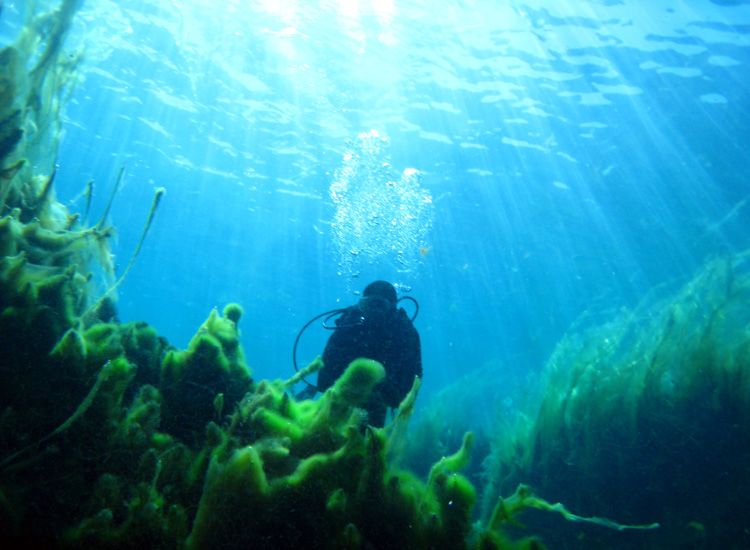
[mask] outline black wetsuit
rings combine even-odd
[[[359,306],[350,306],[336,321],[337,327],[327,344],[322,357],[324,366],[318,374],[317,387],[323,392],[332,385],[352,361],[358,358],[369,358],[382,363],[386,371],[386,378],[376,386],[370,397],[363,407],[368,413],[368,424],[379,427],[384,426],[386,407],[397,408],[412,386],[416,375],[422,377],[421,347],[419,335],[405,311],[394,307],[382,318],[373,317],[366,318]]]

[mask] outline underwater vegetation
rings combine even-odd
[[[526,388],[531,385],[531,380],[520,381],[510,373],[506,362],[492,361],[462,376],[427,400],[423,400],[410,425],[410,433],[400,457],[404,464],[419,475],[427,475],[433,463],[460,446],[464,432],[471,431],[474,436],[473,452],[470,460],[463,472],[477,488],[484,485],[483,461],[487,456],[496,433],[507,430],[520,402],[529,398]],[[515,397],[512,399],[502,399],[505,395]]]
[[[635,523],[659,521],[660,530],[646,534],[597,531],[590,545],[611,548],[750,548],[746,510],[750,509],[750,390],[750,279],[746,254],[710,260],[683,288],[667,293],[658,289],[637,308],[602,326],[567,335],[557,346],[544,372],[544,393],[538,404],[519,416],[513,429],[496,434],[486,473],[491,483],[484,493],[483,514],[489,514],[497,496],[511,489],[522,480],[550,499],[561,499],[578,512],[608,516]],[[576,531],[546,532],[538,522],[526,523],[552,546]]]
[[[138,247],[118,280],[114,281],[106,213],[91,227],[55,200],[54,178],[61,109],[75,81],[80,54],[63,51],[64,39],[79,1],[63,0],[57,10],[37,15],[30,1],[26,26],[16,42],[0,51],[0,450],[0,542],[5,549],[31,543],[56,548],[158,548],[533,549],[564,547],[573,539],[582,547],[748,548],[746,525],[750,396],[750,281],[744,256],[714,260],[679,292],[654,300],[604,326],[566,336],[548,362],[539,396],[512,424],[505,418],[475,435],[466,429],[472,423],[457,413],[468,402],[462,397],[449,408],[427,410],[424,423],[408,429],[420,387],[418,380],[386,429],[370,428],[359,406],[384,375],[382,365],[368,359],[355,360],[339,381],[318,400],[296,401],[288,391],[300,378],[322,367],[318,359],[289,380],[254,380],[239,340],[243,309],[234,303],[210,312],[185,351],[174,347],[145,322],[118,323],[112,294],[132,266],[162,194],[157,192]],[[415,449],[423,450],[416,473],[403,467]],[[112,282],[102,290],[94,282],[103,272]],[[637,525],[620,525],[602,517],[607,516]],[[598,531],[578,531],[584,521]],[[521,518],[533,529],[518,531]]]
[[[5,549],[33,544],[49,548],[408,548],[543,548],[534,537],[511,541],[501,529],[525,508],[542,508],[565,514],[559,505],[550,505],[522,487],[507,499],[499,499],[493,515],[486,523],[471,523],[477,491],[460,472],[470,460],[473,437],[469,432],[421,478],[395,466],[420,387],[417,380],[388,429],[369,428],[359,406],[385,374],[381,364],[364,358],[354,361],[335,385],[316,401],[295,401],[286,390],[303,376],[321,368],[318,359],[289,381],[254,381],[239,341],[242,308],[235,303],[211,312],[185,351],[174,348],[145,322],[118,323],[112,293],[133,264],[162,194],[158,191],[138,246],[120,279],[101,290],[93,282],[97,273],[113,275],[105,213],[92,227],[55,200],[53,184],[61,109],[75,79],[78,56],[61,49],[78,1],[63,0],[55,11],[36,15],[34,1],[28,4],[26,25],[17,41],[0,52],[0,292],[0,541]]]

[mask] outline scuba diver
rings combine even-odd
[[[397,294],[393,285],[385,281],[375,281],[367,286],[359,303],[342,310],[336,310],[317,316],[314,320],[327,314],[341,314],[335,321],[335,327],[324,326],[335,330],[326,345],[322,358],[324,366],[318,373],[317,386],[311,386],[303,393],[309,396],[317,391],[323,392],[334,384],[351,362],[358,358],[368,358],[379,362],[385,367],[386,378],[377,385],[362,407],[368,414],[368,424],[377,427],[384,426],[387,408],[397,408],[412,386],[415,376],[422,377],[421,345],[419,335],[413,324],[414,316],[411,320],[403,308],[398,308]],[[419,307],[413,298],[405,297],[413,302]]]

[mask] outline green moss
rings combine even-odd
[[[180,548],[176,541],[183,540],[189,529],[188,515],[182,507],[174,505],[165,505],[163,496],[147,483],[141,483],[135,489],[130,497],[124,502],[127,519],[123,522],[117,522],[115,510],[122,508],[122,502],[112,502],[109,507],[102,508],[98,513],[80,522],[77,526],[67,529],[61,539],[66,548]]]
[[[266,433],[270,433],[289,438],[290,442],[298,442],[304,437],[305,433],[302,427],[292,419],[281,414],[267,409],[263,409],[258,411],[252,416],[252,423]]]
[[[475,489],[467,479],[459,474],[441,474],[436,480],[434,485],[435,495],[439,508],[439,513],[445,536],[449,545],[459,548],[464,544],[471,525],[471,514],[477,498]]]
[[[347,495],[341,488],[337,488],[330,495],[326,503],[326,510],[331,516],[343,517],[345,513],[347,505]]]
[[[251,373],[245,362],[244,352],[239,344],[239,331],[237,324],[241,315],[241,308],[235,304],[230,304],[225,309],[225,316],[227,312],[232,318],[220,316],[217,309],[212,310],[211,314],[189,346],[188,350],[194,350],[199,346],[203,344],[204,336],[209,335],[217,341],[223,356],[227,361],[227,367],[237,374],[246,373],[249,379]]]
[[[662,291],[658,300],[648,296],[634,311],[624,311],[608,324],[568,334],[558,345],[544,370],[544,392],[536,406],[525,411],[515,427],[497,435],[488,473],[493,482],[484,498],[484,516],[489,517],[499,494],[507,494],[514,483],[527,482],[542,494],[565,495],[565,504],[572,509],[596,510],[596,514],[648,525],[658,520],[663,527],[648,535],[652,545],[692,544],[682,527],[692,521],[717,527],[712,545],[730,545],[741,535],[739,527],[726,519],[738,507],[750,506],[750,498],[738,488],[750,483],[746,464],[750,457],[750,363],[747,351],[750,347],[750,277],[743,257],[714,259],[697,272],[691,281],[669,292]],[[606,532],[599,537],[603,545],[614,545],[618,534]],[[554,541],[553,532],[544,536]]]
[[[54,358],[61,362],[74,366],[82,374],[86,363],[87,354],[86,345],[82,335],[77,331],[73,329],[69,329],[55,346],[50,353],[50,357]]]
[[[385,378],[385,370],[382,364],[370,359],[360,358],[352,362],[341,377],[336,381],[333,387],[333,391],[336,396],[336,400],[347,407],[356,406],[363,403],[371,393],[373,388]]]
[[[65,510],[53,498],[42,510],[57,521],[51,529],[70,547],[129,547],[135,545],[196,548],[244,545],[258,549],[310,545],[333,548],[355,543],[363,548],[456,549],[470,530],[474,491],[466,479],[455,473],[469,461],[471,435],[457,452],[436,464],[427,483],[390,465],[385,451],[405,435],[406,412],[398,430],[364,428],[365,414],[355,406],[367,400],[368,393],[383,377],[383,365],[369,360],[355,360],[334,387],[316,401],[297,402],[285,392],[286,381],[263,381],[253,387],[241,360],[236,332],[212,314],[185,351],[169,348],[152,328],[142,323],[123,325],[99,323],[83,331],[68,330],[46,359],[57,368],[86,364],[80,388],[89,393],[67,411],[68,419],[44,439],[64,446],[69,454],[59,470],[77,472],[66,478],[66,487],[54,483],[51,489],[73,495],[73,486],[84,487],[85,498],[65,500]],[[29,496],[22,490],[8,500],[8,509],[16,509],[25,523],[34,520],[33,512],[23,503]],[[144,383],[139,371],[151,369],[159,365],[154,384]],[[20,470],[19,483],[29,485],[23,460],[12,459]],[[220,410],[231,404],[233,415],[222,419]],[[403,409],[412,410],[416,389]],[[237,523],[226,518],[244,518]]]
[[[237,304],[232,303],[225,306],[223,312],[223,316],[227,319],[236,324],[238,323],[240,319],[243,314],[243,310],[241,306]]]
[[[52,188],[61,110],[68,87],[74,80],[77,55],[61,48],[79,0],[62,0],[54,12],[38,15],[31,4],[18,42],[0,51],[0,115],[0,349],[3,355],[0,422],[0,531],[8,547],[22,540],[42,547],[111,548],[381,548],[453,550],[464,547],[474,495],[471,486],[456,472],[467,464],[472,440],[468,436],[456,454],[438,462],[426,483],[389,463],[387,450],[398,448],[406,437],[406,425],[417,397],[417,383],[390,431],[365,428],[365,414],[357,408],[384,377],[383,365],[366,359],[355,360],[336,384],[317,401],[296,402],[286,391],[296,380],[253,383],[240,341],[241,308],[234,304],[212,311],[185,351],[174,349],[147,323],[118,324],[111,295],[116,288],[96,289],[90,263],[96,258],[105,274],[113,275],[105,220],[87,229],[55,199]],[[483,548],[500,548],[495,530],[483,541]],[[142,239],[162,194],[158,191]],[[304,370],[307,374],[320,367],[319,359]],[[35,128],[35,133],[22,136],[22,128]]]
[[[20,289],[24,287],[31,282],[40,280],[44,276],[50,272],[47,270],[33,270],[28,267],[28,261],[25,252],[17,253],[15,247],[11,250],[7,250],[7,254],[0,258],[0,296],[2,308],[12,304],[19,293]],[[9,217],[0,219],[0,247],[2,242],[2,228]],[[6,240],[12,243],[16,241],[11,237]]]
[[[226,461],[222,462],[216,457],[211,460],[197,515],[191,532],[186,542],[186,548],[191,549],[221,547],[231,543],[234,538],[236,544],[242,544],[243,540],[251,544],[253,536],[248,533],[244,535],[234,526],[225,524],[224,520],[235,516],[238,511],[262,512],[269,490],[268,482],[262,467],[262,461],[256,450],[251,446],[234,451]],[[246,518],[252,522],[258,520],[251,515]]]
[[[202,439],[204,426],[216,416],[215,401],[220,393],[225,403],[235,405],[251,387],[250,371],[244,361],[244,354],[238,340],[238,333],[234,323],[219,317],[214,309],[210,316],[190,343],[187,351],[171,350],[167,352],[161,366],[159,386],[164,397],[163,418],[165,429],[190,439],[199,446]]]

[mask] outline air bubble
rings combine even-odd
[[[426,246],[426,240],[433,223],[434,209],[431,195],[420,186],[421,174],[414,168],[407,169],[397,181],[392,176],[389,154],[390,142],[374,130],[360,135],[350,144],[352,149],[343,156],[342,166],[336,172],[329,191],[331,198],[336,206],[332,227],[335,251],[345,272],[352,273],[367,265],[379,265],[400,264],[405,271],[414,271],[421,263],[420,247]]]

